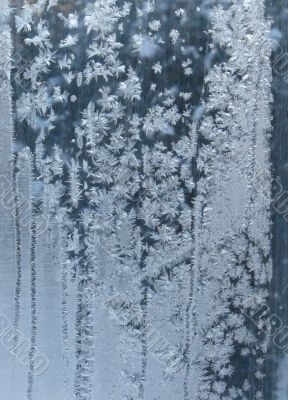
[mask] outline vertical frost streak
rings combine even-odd
[[[201,176],[198,183],[196,204],[201,204],[199,225],[195,224],[195,245],[198,250],[194,260],[194,273],[198,275],[195,315],[190,315],[191,321],[196,317],[197,326],[193,333],[192,345],[197,350],[192,357],[195,368],[191,369],[189,379],[189,398],[202,400],[249,396],[263,398],[263,363],[267,349],[267,338],[260,328],[265,322],[265,315],[257,315],[257,310],[266,305],[271,274],[270,245],[270,192],[271,180],[269,142],[271,126],[270,104],[271,78],[269,24],[265,18],[263,0],[229,2],[225,7],[220,5],[213,8],[211,33],[214,45],[221,46],[227,55],[224,62],[213,67],[206,78],[207,88],[206,112],[199,131],[205,142],[200,148],[197,164]],[[244,367],[248,360],[251,365],[247,372]],[[237,385],[233,380],[237,374]]]
[[[37,267],[36,258],[36,249],[37,227],[37,216],[35,206],[32,199],[31,225],[30,265],[30,282],[31,296],[30,300],[31,310],[31,332],[29,358],[28,383],[27,396],[27,400],[33,400],[34,376],[34,362],[36,353],[37,337],[37,274],[36,265]]]

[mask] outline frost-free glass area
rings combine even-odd
[[[179,0],[2,0],[0,7],[0,369],[1,400],[171,400],[282,400],[287,398],[286,369],[287,280],[286,149],[287,87],[286,52],[286,1],[240,0],[235,1]]]

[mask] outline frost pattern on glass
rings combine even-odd
[[[5,367],[0,374],[0,381],[7,389],[7,399],[140,400],[221,400],[262,398],[264,372],[263,368],[268,340],[261,330],[268,316],[256,313],[266,304],[271,276],[270,243],[270,157],[269,152],[271,84],[269,25],[264,15],[263,0],[228,2],[208,12],[205,1],[196,5],[188,0],[168,1],[77,0],[70,2],[59,0],[24,1],[22,5],[3,0],[0,7],[0,61],[1,191],[6,191],[11,203],[1,202],[0,258],[5,261],[0,284],[1,312],[12,320],[10,353],[0,348]],[[16,350],[23,341],[27,342],[26,357],[20,358]],[[221,53],[224,62],[214,62]]]

